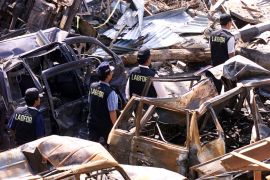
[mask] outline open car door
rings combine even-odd
[[[85,60],[71,62],[60,65],[49,69],[42,72],[42,76],[49,100],[50,108],[51,106],[52,115],[55,120],[56,121],[61,134],[66,135],[72,136],[76,136],[79,131],[80,127],[86,127],[86,121],[88,113],[88,105],[87,100],[88,96],[88,91],[90,83],[90,79],[92,70],[96,67],[98,63],[95,59],[90,58]]]

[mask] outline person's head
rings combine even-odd
[[[140,65],[142,65],[149,66],[151,63],[151,53],[149,49],[144,49],[146,50],[140,50],[138,53],[137,60]]]
[[[220,17],[220,24],[223,28],[230,29],[232,25],[232,17],[228,14],[222,14]]]
[[[36,107],[40,105],[40,97],[41,97],[37,88],[30,88],[26,90],[25,93],[25,99],[27,106],[29,106]]]
[[[101,81],[110,82],[112,78],[114,67],[109,65],[109,64],[110,63],[105,61],[101,63],[97,68],[97,72],[98,76]]]

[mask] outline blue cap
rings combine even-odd
[[[110,66],[109,62],[105,61],[101,63],[100,63],[98,67],[97,66],[97,71],[98,75],[105,75],[107,72],[115,70],[114,69],[114,67],[112,66]]]

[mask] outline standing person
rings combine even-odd
[[[15,139],[17,143],[17,145],[21,145],[28,142],[32,141],[44,136],[45,134],[45,129],[44,124],[43,117],[41,113],[37,108],[40,106],[40,96],[37,88],[30,88],[26,90],[25,95],[26,106],[17,108],[9,121],[8,126],[11,130],[15,136]]]
[[[125,98],[130,99],[133,93],[134,94],[141,96],[145,85],[148,78],[151,77],[158,77],[155,71],[151,69],[150,68],[151,62],[152,62],[150,50],[146,49],[147,50],[139,50],[137,60],[139,64],[138,66],[132,69],[128,79],[125,92],[127,97]],[[161,85],[154,82],[150,87],[148,92],[147,97],[157,97],[157,90],[163,90],[162,87],[157,87]]]
[[[211,60],[212,66],[216,66],[223,63],[227,60],[234,56],[235,56],[235,39],[234,37],[229,31],[232,25],[232,19],[230,15],[228,14],[222,14],[220,17],[220,24],[222,28],[222,29],[212,32],[210,38],[211,58]]]
[[[108,62],[102,62],[97,69],[97,73],[100,81],[91,84],[89,93],[90,113],[89,117],[90,117],[89,123],[90,135],[90,140],[94,141],[99,142],[102,136],[106,142],[111,129],[113,125],[117,119],[118,99],[116,92],[110,87],[109,83],[112,79],[113,75],[113,71],[114,67],[110,66]]]

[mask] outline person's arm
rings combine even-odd
[[[109,95],[107,99],[107,103],[110,116],[110,117],[112,124],[116,124],[115,123],[117,119],[117,115],[116,111],[118,108],[118,98],[115,92],[116,91],[112,91]]]
[[[112,124],[116,124],[115,123],[117,119],[117,115],[116,111],[111,111],[109,112],[110,116],[110,117]]]
[[[126,98],[126,100],[129,100],[131,98],[130,95],[130,91],[129,82],[129,78],[128,78],[125,90]]]
[[[36,118],[36,123],[35,121],[36,125],[36,136],[39,138],[45,136],[45,130],[43,117],[41,113],[39,112]]]
[[[229,58],[233,58],[231,57],[235,56],[235,38],[233,37],[231,37],[228,42],[227,44],[228,50],[228,52]]]

